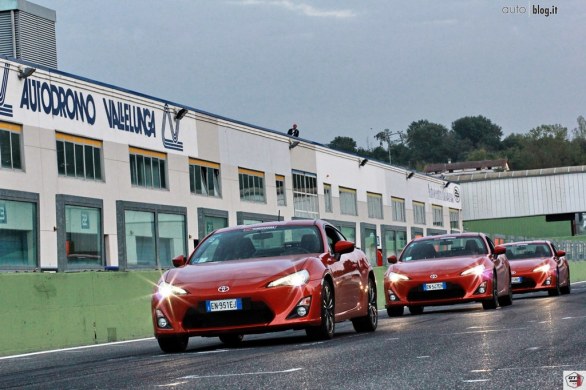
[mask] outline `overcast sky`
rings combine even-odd
[[[424,119],[450,127],[453,121],[464,116],[484,115],[503,128],[505,134],[524,133],[541,124],[561,124],[573,130],[579,115],[586,115],[586,3],[582,0],[549,0],[545,2],[490,0],[279,0],[31,0],[57,12],[57,40],[59,69],[64,71],[285,133],[292,123],[297,123],[302,137],[326,144],[338,135],[353,137],[361,146],[375,145],[374,134],[383,129],[405,130],[411,122]],[[538,6],[557,7],[557,14],[535,16],[532,9]]]

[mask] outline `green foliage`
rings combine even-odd
[[[373,135],[380,145],[373,148],[358,148],[355,141],[350,137],[337,137],[329,144],[331,148],[357,154],[379,161],[388,162],[390,156],[392,164],[422,170],[426,164],[465,161],[507,159],[512,170],[521,170],[580,165],[586,165],[586,119],[581,116],[577,118],[578,126],[570,132],[567,128],[557,124],[544,124],[531,129],[526,134],[511,134],[502,140],[502,129],[487,118],[479,115],[460,118],[453,122],[451,130],[440,124],[424,120],[412,122],[406,130],[391,132],[388,128]]]

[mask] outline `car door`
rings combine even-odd
[[[327,265],[334,279],[335,297],[335,308],[336,314],[344,313],[353,307],[353,300],[351,295],[352,285],[352,272],[357,269],[354,259],[354,253],[344,254],[340,256],[334,254],[334,247],[335,243],[341,240],[345,240],[344,236],[336,229],[332,226],[326,225],[325,230],[328,242],[329,256],[335,261],[328,261]]]
[[[486,239],[496,272],[497,285],[498,291],[498,295],[502,295],[508,289],[509,281],[509,273],[508,260],[505,260],[507,255],[494,255],[494,249],[495,245],[489,237],[486,237]]]
[[[568,268],[568,264],[565,258],[565,256],[563,257],[558,257],[557,254],[558,249],[557,249],[553,243],[549,243],[551,244],[551,249],[553,250],[554,258],[558,265],[559,275],[558,273],[559,282],[560,284],[564,283],[567,279],[568,274],[569,270]]]

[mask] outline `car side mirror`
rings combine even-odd
[[[352,252],[355,248],[355,244],[351,242],[347,241],[339,240],[341,241],[336,242],[334,246],[334,253],[339,255],[348,253]]]
[[[395,264],[399,261],[398,260],[396,255],[392,255],[388,257],[388,260],[387,258],[389,264]]]
[[[562,250],[558,250],[556,253],[557,258],[558,257],[562,257],[566,255],[566,252]]]
[[[503,246],[498,245],[500,246],[495,246],[494,249],[493,253],[496,255],[506,254],[506,248]]]
[[[187,264],[187,258],[183,255],[179,255],[172,259],[173,266],[176,267],[181,267]]]

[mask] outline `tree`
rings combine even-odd
[[[443,125],[430,122],[426,120],[421,120],[411,123],[406,132],[405,142],[411,154],[410,165],[420,169],[427,163],[447,161],[448,158],[452,157],[448,146],[452,144],[450,137],[449,130]]]
[[[468,117],[464,117],[457,120],[452,123],[452,129],[457,137],[463,140],[469,140],[473,149],[484,147],[490,150],[498,150],[500,146],[501,138],[503,134],[501,127],[493,123],[486,117],[479,115],[480,116]]]
[[[344,136],[336,136],[329,144],[328,146],[333,149],[353,153],[357,152],[356,146],[357,148],[357,143],[353,138]]]

